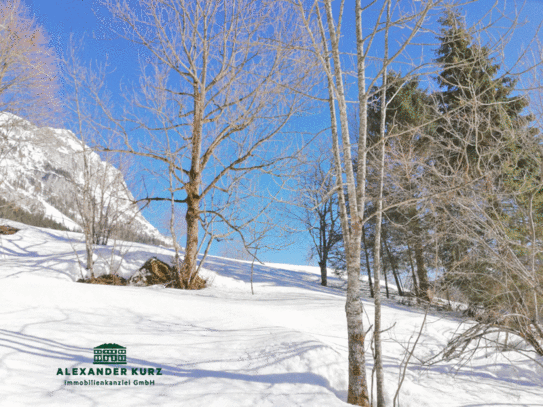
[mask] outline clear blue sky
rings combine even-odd
[[[118,38],[111,33],[112,24],[106,9],[95,0],[25,0],[31,11],[48,33],[59,55],[64,54],[71,34],[80,39],[83,35],[85,39],[85,57],[91,60],[103,61],[107,58],[114,69],[110,77],[110,88],[114,91],[121,79],[132,80],[136,78],[138,66],[137,51],[129,42]],[[512,58],[517,51],[521,49],[533,34],[537,25],[543,18],[543,0],[529,0],[521,17],[529,23],[519,30],[510,45],[508,58]],[[295,238],[296,244],[279,252],[273,252],[263,255],[264,260],[296,264],[305,264],[309,240],[302,235]],[[481,15],[494,1],[485,0],[469,7],[467,14],[468,21],[473,21]],[[354,22],[353,13],[349,9],[352,1],[346,1],[346,16],[343,31],[348,41],[352,35]],[[329,120],[325,112],[317,115],[310,121],[314,130],[329,126]],[[155,212],[146,211],[145,215],[155,226],[160,227],[160,215]],[[307,122],[299,125],[307,126]],[[513,10],[509,5],[509,11]]]

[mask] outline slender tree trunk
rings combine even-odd
[[[424,301],[429,301],[429,285],[427,273],[424,260],[423,237],[422,229],[420,223],[418,212],[416,208],[412,208],[410,211],[410,217],[411,221],[410,224],[414,242],[414,249],[416,269],[418,280],[418,284],[417,297]]]
[[[387,299],[390,299],[389,289],[388,284],[387,269],[386,264],[382,259],[381,261],[383,270],[383,274],[385,279],[385,285],[386,295]],[[383,247],[385,243],[385,239],[384,235],[385,235],[383,226],[381,224],[381,228],[383,237],[381,240],[381,254],[383,251]]]
[[[412,256],[412,250],[408,243],[407,245],[409,258],[412,275],[414,293],[416,297],[419,297],[419,292],[420,292],[418,283],[415,270],[413,261]]]
[[[387,98],[386,100],[387,78],[387,72],[388,38],[390,18],[390,0],[387,3],[387,12],[385,34],[384,54],[382,84],[380,99],[381,108],[380,141],[378,160],[379,181],[378,188],[376,229],[374,247],[374,271],[376,286],[374,298],[375,306],[374,335],[374,340],[375,352],[374,356],[376,376],[377,400],[377,407],[385,407],[384,390],[384,375],[382,359],[381,324],[381,299],[380,284],[381,262],[381,235],[383,211],[383,201],[384,179],[385,168],[386,126]]]
[[[394,256],[390,252],[388,244],[386,240],[386,236],[384,236],[384,242],[385,250],[387,254],[387,256],[391,265],[393,276],[395,280],[395,282],[397,286],[398,292],[400,296],[403,296],[403,291],[399,277],[399,274],[397,270],[396,263]]]
[[[326,232],[327,225],[326,222],[325,215],[320,217],[320,234],[319,232],[320,240],[320,255],[321,257],[319,263],[321,274],[321,286],[327,286],[327,265],[328,251],[326,245],[327,245]],[[326,211],[323,213],[326,214]]]
[[[372,279],[371,266],[370,268],[368,249],[366,242],[365,231],[365,227],[363,227],[362,236],[365,254],[366,264],[367,271],[369,284],[371,297],[374,298],[374,292]]]
[[[326,45],[325,61],[328,74],[328,83],[332,129],[333,147],[336,169],[336,177],[338,185],[338,197],[342,229],[347,261],[348,286],[345,306],[348,332],[349,378],[347,403],[369,407],[369,397],[366,376],[364,340],[365,332],[363,328],[363,311],[360,299],[360,264],[362,221],[358,207],[356,187],[351,152],[347,113],[347,107],[343,83],[343,76],[339,51],[339,42],[332,13],[331,0],[325,0],[325,7],[331,46],[331,52],[334,62],[333,66],[336,86],[333,85],[332,68]],[[339,137],[337,129],[337,120],[334,99],[338,101],[343,150],[341,155],[339,151]],[[349,201],[349,210],[351,214],[351,224],[350,226],[344,192],[342,163],[344,163]],[[320,13],[317,5],[317,11],[320,19]],[[364,188],[363,182],[358,188]]]
[[[415,240],[415,260],[417,268],[417,275],[419,283],[419,298],[425,301],[429,301],[429,286],[427,272],[424,265],[423,247],[420,239]]]
[[[391,299],[390,298],[389,288],[388,285],[387,268],[385,263],[383,261],[383,273],[385,280],[385,285],[386,295],[387,299]]]
[[[379,169],[380,173],[379,180],[379,193],[377,201],[377,211],[376,228],[374,250],[374,275],[375,279],[374,298],[375,311],[374,322],[374,339],[375,353],[374,353],[376,377],[377,397],[377,407],[385,407],[384,394],[384,377],[382,361],[381,330],[381,295],[380,286],[381,264],[380,252],[381,230],[383,201],[384,165],[384,153],[385,140],[383,132],[381,139],[381,146],[379,156]]]
[[[90,278],[94,279],[95,278],[94,271],[93,266],[94,268],[93,252],[92,237],[87,235],[86,240],[86,247],[87,265],[87,269],[90,274]]]

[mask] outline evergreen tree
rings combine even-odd
[[[392,71],[388,74],[386,95],[387,111],[386,117],[388,178],[390,179],[384,192],[388,203],[412,201],[409,205],[404,204],[387,211],[384,216],[382,237],[385,255],[384,262],[392,271],[399,289],[401,284],[396,269],[401,260],[393,254],[403,252],[403,262],[407,268],[415,259],[412,277],[412,288],[417,297],[425,301],[429,301],[429,283],[425,258],[425,249],[428,238],[425,216],[415,201],[421,193],[420,182],[424,174],[421,166],[427,159],[427,134],[431,129],[432,118],[435,111],[432,100],[425,90],[421,88],[417,78],[407,79]],[[370,140],[377,139],[379,131],[381,112],[380,99],[370,101],[368,112],[368,125]],[[376,88],[375,94],[380,94]]]
[[[526,126],[530,119],[520,114],[528,104],[526,97],[513,95],[517,80],[509,76],[498,76],[500,67],[491,54],[489,48],[476,43],[462,21],[458,10],[448,10],[440,20],[442,26],[439,47],[436,52],[436,62],[443,67],[436,80],[441,89],[436,95],[440,117],[435,130],[434,139],[441,146],[434,159],[441,173],[448,177],[460,173],[467,182],[472,181],[478,178],[488,177],[490,171],[500,169],[501,164],[514,146],[515,132]],[[449,234],[444,239],[444,243],[441,247],[441,256],[446,268],[450,270],[454,266],[458,269],[459,262],[469,250],[469,244]],[[459,215],[459,210],[453,202],[449,202],[444,209],[444,213]],[[490,206],[499,211],[500,203],[495,199]],[[491,184],[480,183],[479,187],[493,188]],[[465,266],[473,268],[474,264]]]
[[[434,137],[442,147],[438,162],[444,174],[456,175],[461,174],[470,186],[450,197],[442,210],[452,220],[450,224],[459,226],[458,230],[449,229],[441,246],[441,258],[447,270],[446,278],[460,289],[478,315],[479,325],[483,331],[490,326],[498,326],[517,333],[533,345],[538,353],[543,354],[543,334],[539,310],[543,302],[543,291],[540,287],[543,277],[543,258],[539,255],[543,239],[541,226],[543,179],[541,171],[541,151],[537,131],[530,127],[532,116],[522,114],[528,104],[527,96],[517,94],[515,88],[517,80],[510,76],[499,76],[500,66],[493,57],[490,49],[475,42],[456,11],[449,11],[441,20],[443,26],[436,60],[443,68],[436,81],[442,89],[438,96],[440,117]]]
[[[513,130],[523,128],[530,120],[521,114],[528,104],[526,97],[514,95],[517,80],[509,76],[498,76],[500,66],[492,56],[490,49],[475,42],[463,23],[457,10],[449,10],[440,20],[442,28],[439,40],[441,44],[436,53],[436,61],[443,69],[435,80],[442,89],[438,94],[439,111],[445,119],[439,122],[437,129],[438,136],[442,143],[447,144],[447,165],[456,170],[460,170],[473,177],[482,176],[481,162],[498,164],[500,160],[498,144],[505,142]]]

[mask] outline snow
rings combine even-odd
[[[99,155],[91,150],[69,130],[44,127],[40,128],[10,113],[0,112],[0,132],[8,135],[0,152],[0,194],[3,198],[32,213],[40,213],[73,230],[81,230],[77,223],[78,215],[74,197],[81,193],[84,182],[82,151],[88,150],[90,168],[96,179],[91,180],[91,188],[98,202],[109,202],[121,215],[119,223],[132,223],[132,228],[140,234],[165,242],[170,240],[165,237],[142,216],[137,207],[133,204],[134,198],[126,186],[121,172],[109,163],[102,161]],[[100,177],[105,174],[106,180]],[[103,186],[100,181],[105,181]]]
[[[21,228],[17,234],[0,237],[0,405],[5,406],[296,406],[345,406],[347,391],[347,336],[344,310],[345,294],[343,289],[320,287],[318,267],[270,264],[254,265],[254,296],[250,289],[250,263],[215,257],[206,262],[202,275],[210,282],[210,287],[199,291],[176,290],[159,287],[121,287],[79,284],[74,282],[83,273],[78,260],[84,261],[84,247],[81,234],[37,228],[9,221],[0,221]],[[448,406],[543,406],[543,359],[517,352],[498,353],[489,348],[477,352],[469,363],[437,361],[430,365],[421,365],[420,361],[438,353],[458,328],[459,318],[435,312],[429,314],[414,358],[407,371],[400,398],[401,407]],[[423,319],[423,311],[386,301],[383,309],[384,341],[386,404],[392,406],[405,344],[416,335]],[[96,252],[97,268],[100,273],[114,269],[127,278],[152,256],[167,260],[174,254],[168,249],[133,243],[119,243],[100,247]],[[127,348],[127,368],[161,368],[161,376],[65,376],[65,370],[107,367],[93,364],[93,348],[104,343],[117,343]],[[131,385],[66,385],[65,380],[131,380]],[[373,317],[372,301],[364,299],[366,328]],[[155,381],[154,385],[134,386],[134,379]],[[368,339],[367,373],[370,378],[372,366]],[[336,288],[343,283],[331,274],[330,281]]]

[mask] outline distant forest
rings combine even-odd
[[[73,231],[65,226],[49,218],[42,212],[32,213],[5,199],[0,196],[0,219],[6,219],[22,223],[33,226],[46,228],[65,231]],[[165,242],[150,236],[146,236],[128,228],[124,228],[113,233],[113,237],[121,240],[134,242],[153,245],[165,245]]]

